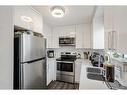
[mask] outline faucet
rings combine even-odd
[[[107,61],[111,63],[111,51],[109,55],[109,53],[105,53],[105,57],[109,57],[107,59],[109,60]]]

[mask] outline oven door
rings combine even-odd
[[[57,73],[69,75],[74,75],[74,63],[72,62],[57,62]]]

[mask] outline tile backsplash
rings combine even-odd
[[[51,48],[46,50],[54,50],[54,52],[55,58],[59,58],[62,51],[63,52],[75,52],[80,54],[82,59],[83,57],[84,59],[84,52],[88,52],[89,50],[90,54],[94,51],[99,51],[99,52],[103,50],[96,50],[90,49],[80,48],[78,49],[72,46],[73,47],[69,46],[71,47],[67,47],[57,48]]]

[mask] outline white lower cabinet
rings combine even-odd
[[[56,64],[55,66],[56,63],[54,58],[47,58],[47,63],[46,61],[47,67],[46,65],[47,71],[47,86],[52,80],[56,80]]]
[[[127,86],[127,63],[121,62],[116,59],[112,59],[112,64],[116,65],[115,66],[115,80],[119,81],[122,85]]]
[[[81,68],[82,61],[76,61],[75,64],[75,82],[78,83],[80,82],[80,78]]]

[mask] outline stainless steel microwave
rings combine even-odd
[[[75,37],[59,37],[59,44],[60,46],[65,45],[69,45],[74,46],[75,44]]]

